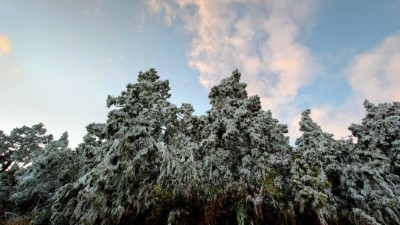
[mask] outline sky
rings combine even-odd
[[[201,115],[210,109],[208,94],[210,89],[237,69],[242,73],[242,81],[248,84],[247,89],[249,95],[259,95],[264,110],[271,110],[275,118],[289,126],[289,134],[292,143],[300,134],[298,124],[301,112],[309,108],[313,119],[327,132],[333,133],[337,139],[349,137],[350,133],[346,128],[352,123],[359,123],[364,115],[363,102],[366,98],[373,103],[400,101],[400,1],[396,0],[323,0],[150,0],[144,1],[114,0],[0,0],[0,129],[8,133],[15,127],[28,126],[43,122],[48,131],[58,138],[64,131],[68,131],[71,146],[75,147],[86,133],[85,126],[93,122],[106,122],[108,110],[106,106],[107,95],[115,96],[125,89],[126,84],[136,82],[139,71],[155,68],[162,79],[169,79],[171,88],[171,100],[174,104],[191,103],[195,109],[195,114]]]

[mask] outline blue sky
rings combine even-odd
[[[346,128],[352,122],[359,122],[363,115],[362,101],[368,99],[375,103],[400,101],[400,1],[394,0],[370,1],[314,0],[233,0],[214,1],[210,0],[150,0],[146,1],[110,0],[38,0],[34,1],[10,0],[0,0],[0,102],[0,129],[8,132],[15,127],[43,122],[50,133],[59,136],[64,130],[69,132],[71,145],[75,147],[82,139],[86,125],[92,122],[105,122],[108,109],[104,106],[107,95],[118,95],[129,82],[136,82],[137,73],[155,67],[162,79],[170,80],[172,97],[171,101],[179,106],[183,101],[193,104],[197,113],[201,114],[209,109],[208,90],[237,68],[242,72],[243,81],[248,83],[248,93],[260,95],[264,109],[270,109],[281,122],[289,125],[292,141],[299,134],[297,125],[301,111],[311,107],[313,118],[327,131],[335,134],[337,138],[346,137],[349,133]]]

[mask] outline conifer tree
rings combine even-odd
[[[0,162],[1,166],[0,171],[0,210],[11,210],[14,208],[14,204],[10,200],[10,196],[14,193],[17,182],[17,177],[26,172],[26,167],[32,162],[32,158],[34,155],[42,153],[44,145],[48,143],[53,139],[52,135],[47,134],[43,124],[39,123],[30,127],[25,126],[13,129],[8,136],[7,134],[0,130]]]
[[[50,218],[50,202],[55,192],[63,185],[75,181],[78,177],[79,171],[78,158],[76,152],[68,148],[68,134],[65,132],[58,140],[52,141],[45,146],[42,150],[35,153],[32,159],[32,163],[24,172],[17,175],[16,180],[16,184],[10,197],[10,203],[14,204],[16,208],[20,212],[29,212],[33,210],[33,219],[30,224],[44,224],[49,223],[48,219]]]
[[[310,110],[303,111],[300,123],[301,137],[297,139],[295,148],[288,144],[287,127],[272,117],[272,113],[261,109],[259,96],[248,96],[245,84],[240,82],[241,74],[237,71],[212,88],[210,94],[211,109],[204,115],[194,115],[194,108],[189,103],[178,107],[167,101],[170,96],[168,81],[161,80],[154,69],[138,74],[138,83],[128,84],[118,97],[107,97],[107,106],[111,108],[106,122],[89,124],[82,143],[74,150],[68,148],[67,133],[54,142],[41,123],[32,127],[15,128],[9,136],[0,130],[0,161],[2,168],[0,175],[0,215],[5,210],[15,215],[28,215],[31,224],[161,224],[176,225],[199,224],[214,225],[218,224],[333,225],[349,224],[358,225],[400,225],[400,106],[398,102],[374,105],[368,101],[364,103],[367,113],[360,124],[352,124],[349,128],[357,140],[349,139],[336,140],[311,119]]]
[[[352,149],[350,162],[346,165],[344,165],[343,174],[341,178],[342,184],[342,193],[347,197],[348,205],[351,206],[349,210],[349,215],[353,223],[358,225],[365,224],[400,224],[400,178],[398,174],[398,158],[400,134],[400,104],[395,102],[391,104],[386,103],[376,106],[367,101],[364,104],[368,114],[363,118],[361,125],[353,124],[349,128],[358,140],[356,146]]]
[[[29,163],[33,153],[41,148],[45,144],[49,143],[53,139],[52,135],[46,135],[46,130],[43,124],[39,123],[30,127],[24,126],[20,128],[16,128],[11,131],[10,135],[7,136],[3,131],[0,131],[0,161],[1,167],[0,173],[5,172],[9,167],[15,163],[20,163],[21,165],[25,165]]]
[[[278,202],[279,191],[286,185],[284,175],[288,173],[287,166],[289,162],[289,149],[288,138],[282,135],[287,132],[287,127],[279,124],[277,120],[273,119],[270,112],[262,111],[259,96],[248,97],[245,84],[240,82],[240,75],[239,71],[234,71],[231,76],[221,81],[219,85],[212,88],[209,96],[212,107],[204,116],[197,117],[190,114],[190,107],[183,119],[183,130],[177,136],[179,141],[173,146],[174,150],[169,152],[166,157],[170,159],[167,168],[175,167],[169,176],[178,180],[172,187],[179,187],[187,193],[197,187],[201,188],[200,193],[205,223],[209,224],[230,223],[235,222],[240,224],[251,223],[256,224],[263,221],[266,212],[265,207],[271,206],[270,202],[275,199],[274,206],[279,206],[282,211],[287,208]],[[190,128],[188,132],[184,132],[186,127]],[[222,210],[226,206],[229,210]]]
[[[291,170],[291,176],[292,190],[294,197],[294,201],[296,208],[300,214],[307,213],[306,217],[316,217],[319,224],[326,224],[336,218],[336,208],[333,199],[333,195],[331,190],[332,184],[328,177],[337,179],[337,172],[340,168],[340,161],[337,160],[338,146],[332,135],[327,133],[323,132],[320,126],[314,122],[310,116],[311,110],[307,110],[302,113],[302,117],[300,123],[300,129],[303,133],[296,141],[297,148],[293,155]],[[332,177],[335,173],[336,177]]]
[[[145,221],[139,222],[140,218],[149,218],[146,214],[153,206],[150,200],[152,189],[159,175],[160,156],[158,146],[163,144],[163,134],[171,125],[176,120],[177,108],[166,100],[170,97],[168,81],[160,81],[155,69],[139,74],[137,84],[128,84],[126,90],[122,92],[120,96],[114,97],[109,96],[107,100],[107,106],[115,108],[109,112],[107,121],[105,125],[105,138],[111,143],[100,146],[99,152],[104,152],[104,156],[97,165],[75,183],[64,186],[57,194],[52,208],[53,214],[51,219],[53,224],[116,224],[132,222],[145,223]]]
[[[364,104],[367,114],[363,119],[361,124],[352,124],[349,129],[350,129],[355,137],[357,137],[359,146],[364,149],[374,149],[389,158],[390,162],[390,170],[398,176],[400,176],[400,139],[399,141],[400,133],[400,102],[386,103],[380,104],[376,106],[369,101],[365,101]]]
[[[76,149],[77,153],[80,157],[80,174],[81,176],[88,172],[104,158],[105,152],[106,147],[103,146],[107,145],[109,146],[113,143],[108,139],[106,139],[106,124],[102,123],[93,123],[86,126],[87,134],[83,138],[83,143],[79,144]]]

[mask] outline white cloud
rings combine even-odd
[[[354,97],[349,97],[343,104],[339,105],[335,105],[329,104],[320,106],[316,106],[311,108],[311,117],[321,126],[323,131],[334,134],[334,137],[338,139],[345,138],[351,136],[351,132],[347,128],[353,123],[361,123],[361,120],[364,114],[363,106],[363,102],[361,100]]]
[[[192,37],[191,47],[188,57],[189,65],[200,72],[199,81],[205,88],[209,89],[237,68],[243,73],[243,79],[247,83],[250,94],[259,94],[263,101],[263,106],[276,112],[295,97],[299,88],[309,81],[313,74],[313,69],[316,65],[308,48],[301,44],[298,40],[302,27],[309,22],[317,4],[317,0],[303,0],[299,1],[289,0],[277,1],[269,0],[265,1],[259,0],[245,1],[239,0],[233,1],[229,0],[215,1],[207,0],[203,1],[195,0],[172,0],[168,1],[152,0],[147,2],[151,12],[155,13],[163,11],[165,16],[165,23],[169,25],[174,18],[181,18],[186,30]]]
[[[293,102],[298,90],[312,78],[317,66],[309,49],[299,41],[299,35],[311,22],[318,0],[253,0],[249,1],[241,0],[221,0],[217,1],[209,0],[171,0],[167,1],[151,0],[146,3],[152,13],[164,12],[164,23],[170,26],[174,19],[181,19],[187,32],[192,36],[191,48],[188,54],[188,65],[200,72],[199,81],[208,90],[222,79],[230,75],[232,70],[239,69],[243,75],[243,81],[248,84],[248,90],[251,95],[258,94],[261,98],[264,109],[270,109],[285,123],[290,118],[299,114]],[[290,126],[290,130],[296,129]]]
[[[400,34],[395,34],[387,37],[379,44],[366,51],[355,56],[345,70],[348,79],[353,91],[352,95],[348,97],[344,103],[336,106],[332,105],[316,106],[312,108],[312,118],[319,123],[324,131],[335,134],[336,138],[348,137],[351,133],[347,128],[352,123],[360,123],[362,118],[365,114],[363,107],[363,101],[366,99],[375,103],[391,102],[400,100]]]
[[[367,99],[375,103],[395,101],[400,101],[400,34],[396,34],[387,37],[377,46],[365,52],[358,55],[351,63],[348,68],[348,74],[350,83],[356,96],[363,99]]]
[[[324,132],[334,134],[335,139],[340,139],[349,137],[352,133],[347,128],[353,123],[361,123],[361,119],[364,114],[362,102],[357,99],[349,98],[346,102],[340,105],[329,104],[312,106],[311,108],[311,116],[314,122],[318,124]],[[294,110],[287,116],[287,121],[289,129],[289,135],[292,144],[294,144],[296,139],[302,135],[302,132],[298,129],[300,129],[299,122],[301,119],[301,112]]]
[[[175,12],[173,8],[167,1],[161,0],[147,0],[146,3],[150,10],[150,11],[152,14],[159,13],[162,11],[165,13],[164,22],[167,26],[171,26],[173,21],[175,17]]]

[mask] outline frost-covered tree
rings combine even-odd
[[[341,177],[342,188],[341,193],[345,196],[348,203],[348,215],[352,222],[357,225],[366,224],[400,224],[400,178],[398,172],[398,158],[400,135],[400,104],[395,102],[391,104],[386,103],[375,106],[367,100],[364,104],[368,114],[364,117],[361,125],[353,124],[349,128],[358,139],[357,143],[350,151],[350,158],[347,164],[343,164],[343,173]]]
[[[367,114],[363,119],[361,124],[352,124],[349,129],[350,129],[355,137],[357,137],[359,146],[364,149],[373,149],[383,154],[390,159],[391,169],[397,176],[400,176],[400,102],[397,102],[380,104],[376,106],[366,100],[364,104]]]
[[[263,223],[289,219],[292,213],[290,205],[286,203],[285,194],[289,191],[287,176],[289,172],[288,167],[290,159],[289,155],[291,148],[288,143],[288,137],[283,136],[287,131],[287,126],[279,124],[279,121],[273,118],[271,112],[261,110],[261,103],[258,96],[247,97],[246,84],[240,83],[240,75],[239,71],[234,71],[231,77],[224,80],[218,85],[212,89],[209,96],[211,100],[212,109],[207,113],[209,124],[203,132],[209,137],[203,142],[207,143],[210,138],[215,138],[217,146],[205,153],[211,159],[215,157],[213,152],[222,149],[229,152],[228,160],[221,165],[227,165],[233,176],[234,182],[225,184],[225,189],[229,190],[233,187],[233,191],[246,195],[246,202],[251,203],[245,207],[242,202],[237,209],[237,219],[239,224],[250,223]],[[274,212],[276,218],[268,216],[268,212]],[[245,210],[250,205],[250,212]]]
[[[334,140],[331,134],[324,133],[317,124],[312,121],[309,115],[310,111],[305,111],[300,125],[303,134],[297,141],[298,148],[294,154],[291,172],[292,186],[296,205],[299,210],[305,209],[314,211],[320,223],[360,224],[400,224],[398,216],[400,203],[399,194],[399,178],[395,171],[395,160],[391,159],[395,154],[387,152],[394,152],[396,142],[400,137],[396,124],[399,120],[396,104],[382,104],[376,107],[366,101],[367,114],[363,121],[362,125],[353,124],[350,129],[358,140],[356,144],[351,140]],[[381,144],[386,142],[391,144]]]
[[[2,131],[0,131],[0,162],[1,166],[0,171],[0,214],[3,210],[14,211],[13,205],[10,201],[10,197],[14,192],[17,181],[17,177],[26,171],[26,166],[32,162],[32,155],[37,154],[43,150],[43,146],[52,140],[52,135],[47,135],[43,124],[40,123],[31,127],[25,126],[13,129],[9,135],[6,134]]]
[[[14,163],[20,163],[21,165],[25,165],[29,163],[32,155],[35,151],[39,149],[45,144],[49,143],[53,139],[52,135],[46,135],[46,130],[43,124],[39,123],[30,127],[24,126],[20,128],[16,128],[11,131],[10,135],[6,135],[3,131],[0,131],[0,159],[1,169],[0,173],[5,171]]]
[[[102,123],[93,123],[86,126],[87,134],[83,138],[83,143],[79,144],[76,149],[77,153],[80,157],[80,175],[83,175],[89,171],[100,162],[101,162],[104,157],[105,153],[105,149],[108,148],[103,146],[107,145],[109,146],[113,143],[108,139],[106,139],[106,124]]]
[[[92,163],[88,172],[76,182],[62,187],[57,194],[52,209],[52,224],[78,223],[83,224],[117,224],[132,221],[140,223],[188,223],[202,220],[207,224],[216,224],[222,222],[246,224],[251,222],[260,224],[266,216],[266,209],[287,210],[287,204],[281,202],[284,198],[280,192],[288,192],[288,181],[289,149],[288,138],[283,135],[287,132],[286,126],[278,124],[269,111],[262,111],[258,96],[248,97],[245,89],[246,85],[240,82],[240,73],[236,71],[219,85],[213,88],[210,94],[212,109],[204,116],[193,116],[193,106],[184,103],[180,109],[167,101],[169,88],[167,81],[160,81],[155,71],[152,70],[139,74],[138,83],[128,85],[126,90],[119,97],[108,97],[108,105],[114,108],[109,114],[106,124],[93,124],[88,126],[88,135],[78,149]]]
[[[201,201],[202,206],[198,207],[197,212],[181,210],[172,214],[175,222],[180,215],[185,219],[187,214],[199,214],[198,210],[204,210],[204,216],[197,219],[203,219],[206,224],[233,223],[257,223],[263,220],[266,212],[265,207],[273,205],[279,206],[282,211],[286,210],[285,203],[278,202],[278,196],[282,197],[278,192],[283,190],[286,185],[284,175],[288,173],[287,166],[289,162],[288,154],[290,148],[287,137],[282,134],[287,133],[287,127],[279,124],[277,120],[272,118],[271,112],[261,110],[261,104],[258,96],[247,97],[246,84],[240,82],[240,74],[237,70],[231,76],[221,81],[219,85],[213,87],[209,95],[212,107],[203,117],[191,116],[191,107],[187,107],[181,122],[183,127],[179,129],[173,144],[164,146],[163,158],[166,163],[162,172],[164,182],[173,182],[168,186],[184,195],[192,194],[196,196],[197,201]]]
[[[347,207],[343,209],[342,216],[347,216],[353,223],[358,225],[365,224],[400,224],[398,216],[400,211],[400,193],[399,182],[400,180],[398,176],[390,172],[390,160],[384,155],[375,150],[367,149],[363,149],[356,145],[350,150],[350,157],[348,162],[343,164],[341,179],[341,187],[340,194],[342,195]]]
[[[48,219],[50,218],[50,202],[55,192],[62,186],[67,183],[75,181],[78,177],[79,168],[78,163],[78,158],[76,152],[68,148],[68,136],[66,132],[58,140],[52,141],[45,146],[42,150],[33,154],[32,163],[24,172],[17,175],[16,178],[16,183],[9,200],[10,204],[14,204],[18,212],[25,213],[34,210],[32,224],[40,224],[49,223]]]
[[[16,173],[20,172],[20,168],[16,166],[12,166],[7,172],[0,173],[0,213],[4,210],[8,210],[12,208],[12,206],[9,200],[10,196],[11,195],[13,190],[16,183]]]
[[[323,132],[320,126],[314,122],[310,116],[311,111],[307,110],[302,113],[302,117],[300,123],[300,130],[303,135],[296,140],[297,149],[293,153],[293,157],[291,167],[291,177],[292,193],[294,197],[294,202],[297,210],[299,211],[300,215],[306,213],[306,217],[316,217],[319,224],[328,224],[328,221],[334,221],[336,218],[336,208],[333,200],[332,183],[336,186],[340,175],[338,172],[341,168],[339,156],[341,148],[337,141],[333,139],[333,135],[328,133]]]
[[[161,160],[160,169],[160,174],[157,182],[153,189],[153,198],[158,206],[158,211],[165,210],[168,214],[167,222],[170,224],[178,224],[183,222],[191,224],[201,220],[202,216],[200,212],[202,212],[202,201],[199,197],[202,192],[202,160],[199,154],[199,134],[203,126],[203,121],[198,117],[191,114],[195,111],[190,104],[184,104],[178,110],[178,118],[174,123],[170,123],[168,128],[165,129],[164,140],[158,147],[160,151]]]
[[[51,220],[53,224],[117,224],[133,222],[145,224],[147,222],[140,219],[149,220],[155,224],[161,215],[151,215],[153,205],[150,198],[155,183],[160,173],[159,169],[160,161],[160,147],[163,143],[163,137],[173,125],[177,115],[177,108],[166,100],[170,97],[168,81],[160,81],[155,69],[143,73],[139,73],[138,83],[128,84],[126,90],[122,92],[120,96],[114,97],[109,96],[107,100],[107,106],[115,108],[109,112],[107,121],[105,125],[105,139],[109,140],[110,144],[101,145],[97,152],[104,152],[104,156],[98,164],[76,182],[66,185],[59,190],[52,207],[53,214]]]
[[[181,194],[185,196],[189,196],[193,190],[200,188],[201,182],[201,177],[202,169],[201,158],[199,154],[199,135],[202,129],[204,121],[203,121],[198,117],[191,114],[195,111],[190,104],[183,104],[181,108],[178,109],[178,118],[175,123],[170,123],[174,127],[169,127],[164,134],[164,142],[159,144],[159,147],[161,155],[161,164],[159,180],[159,184],[169,189],[177,194]]]
[[[0,131],[0,161],[2,168],[0,175],[0,215],[4,210],[18,214],[29,214],[33,224],[160,224],[177,225],[200,224],[213,225],[217,224],[332,225],[350,224],[359,225],[400,225],[400,199],[399,155],[400,147],[400,104],[396,102],[377,105],[365,102],[367,113],[361,124],[354,124],[349,127],[358,142],[351,139],[336,140],[311,119],[310,110],[303,112],[299,127],[303,134],[296,142],[297,147],[290,147],[287,135],[287,126],[274,119],[271,112],[262,110],[259,96],[248,96],[245,84],[240,82],[241,74],[237,71],[211,89],[209,96],[212,108],[203,115],[194,115],[194,108],[189,103],[178,107],[167,101],[170,96],[168,81],[160,80],[155,69],[138,74],[138,82],[127,85],[126,90],[116,97],[108,96],[107,105],[111,109],[106,122],[89,124],[82,143],[74,150],[69,149],[66,133],[57,141],[52,141],[52,135],[46,135],[42,124],[15,129],[9,136]]]
[[[258,96],[247,97],[246,84],[240,82],[240,73],[235,70],[231,76],[221,81],[219,85],[213,87],[209,95],[212,107],[204,118],[206,123],[202,131],[201,150],[210,172],[207,175],[215,187],[218,181],[213,182],[214,174],[224,175],[235,181],[241,180],[246,185],[258,183],[258,180],[263,179],[272,167],[278,168],[288,164],[288,155],[289,151],[288,138],[283,135],[287,132],[287,126],[278,124],[278,120],[272,118],[271,112],[261,110],[261,103]],[[213,163],[213,160],[222,161],[222,163]],[[226,188],[228,183],[222,184]]]

